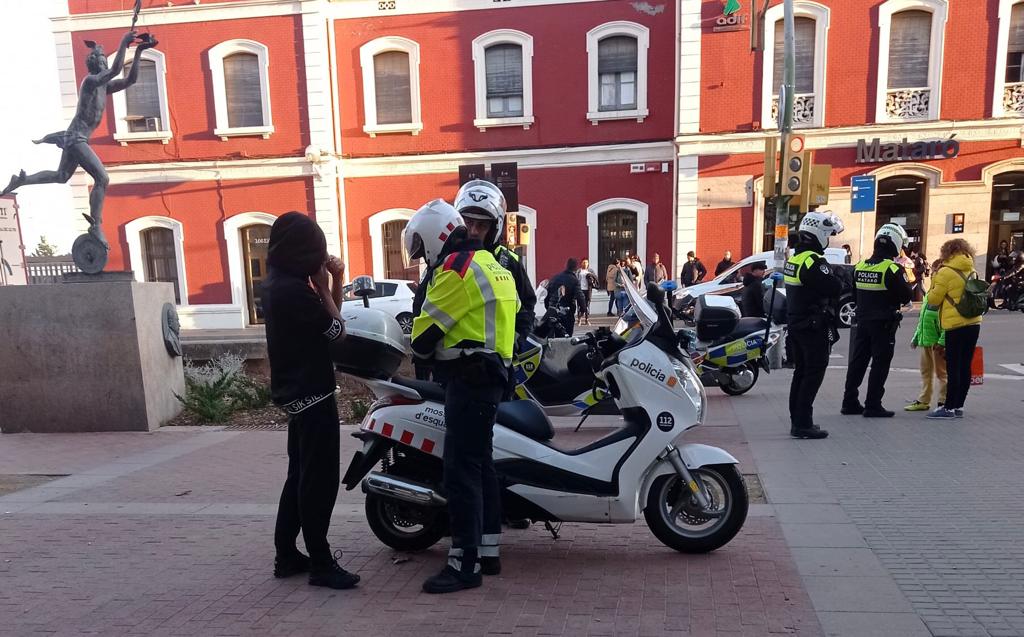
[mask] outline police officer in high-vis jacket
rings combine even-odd
[[[885,418],[894,416],[894,412],[885,409],[881,403],[887,378],[894,353],[896,334],[901,318],[900,308],[912,299],[913,289],[907,280],[904,268],[894,261],[908,243],[908,235],[900,225],[888,223],[882,226],[875,235],[873,256],[856,264],[854,277],[856,289],[856,324],[853,335],[841,413],[845,415],[862,415],[866,417]],[[858,391],[870,362],[871,368],[864,404],[859,402]]]
[[[479,241],[469,239],[464,221],[453,207],[442,200],[435,200],[422,207],[410,220],[405,232],[405,247],[410,258],[423,258],[433,270],[420,314],[413,321],[412,348],[417,358],[434,358],[436,367],[446,379],[444,459],[444,488],[447,496],[452,542],[446,567],[440,573],[426,580],[422,588],[429,593],[448,593],[481,585],[481,574],[499,574],[498,548],[501,528],[500,491],[492,460],[492,435],[497,407],[505,393],[515,338],[515,322],[519,304],[513,277]]]
[[[784,266],[784,279],[786,287],[788,322],[788,338],[791,342],[795,367],[790,392],[789,403],[791,422],[791,435],[796,438],[818,439],[828,437],[828,432],[813,424],[813,403],[826,373],[832,343],[837,335],[835,331],[835,302],[841,291],[841,283],[823,256],[831,236],[840,234],[844,228],[842,222],[833,214],[827,211],[806,213],[801,223],[793,255]]]

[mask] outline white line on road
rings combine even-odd
[[[1019,374],[1024,375],[1024,364],[1001,364],[1001,366],[1011,371],[1015,372]]]
[[[1024,380],[1024,376],[1001,374],[995,374],[986,372],[984,376],[986,380],[992,379],[997,380]],[[907,368],[891,368],[890,371],[893,372],[907,373],[920,374],[920,370]],[[846,370],[847,366],[840,366],[830,365],[827,369]]]

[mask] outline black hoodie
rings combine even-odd
[[[343,335],[343,325],[324,308],[319,295],[311,286],[309,277],[317,272],[327,258],[326,239],[320,227],[307,215],[290,211],[282,216],[272,226],[268,249],[269,274],[262,284],[262,300],[271,373],[271,391],[274,402],[293,414],[332,395],[336,383],[327,343]]]

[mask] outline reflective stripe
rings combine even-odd
[[[477,353],[486,354],[497,354],[496,350],[479,347],[472,347],[462,348],[455,347],[451,348],[439,348],[434,357],[439,360],[456,360],[462,357]]]
[[[499,548],[498,546],[494,545],[493,546],[481,545],[479,548],[479,557],[500,557]]]
[[[496,336],[496,314],[497,304],[495,294],[489,278],[480,265],[474,261],[470,265],[484,302],[484,322],[485,340],[484,344],[486,349],[495,350],[497,341]]]
[[[501,536],[500,532],[495,534],[483,534],[481,537],[481,546],[496,546],[500,544]]]
[[[450,331],[455,327],[456,321],[449,315],[440,309],[429,300],[425,300],[422,306],[421,310],[434,320],[445,328],[445,331]]]

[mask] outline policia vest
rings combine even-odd
[[[820,316],[824,314],[829,306],[829,299],[823,297],[820,292],[809,287],[805,284],[804,275],[811,268],[816,266],[825,257],[813,251],[808,250],[792,256],[786,263],[783,270],[786,293],[787,311],[789,324],[793,325],[816,315]]]
[[[898,275],[901,266],[890,259],[884,259],[876,263],[869,263],[865,260],[858,263],[855,268],[854,280],[857,293],[857,317],[858,321],[871,320],[891,320],[897,316],[900,305],[894,301],[886,284],[886,274]]]
[[[413,341],[432,326],[438,327],[445,336],[436,346],[435,357],[438,361],[451,361],[474,353],[497,354],[507,363],[512,360],[515,337],[515,320],[519,305],[515,282],[511,273],[499,264],[491,253],[485,250],[455,252],[446,258],[442,266],[436,269],[429,283],[420,315],[415,318],[412,336]]]

